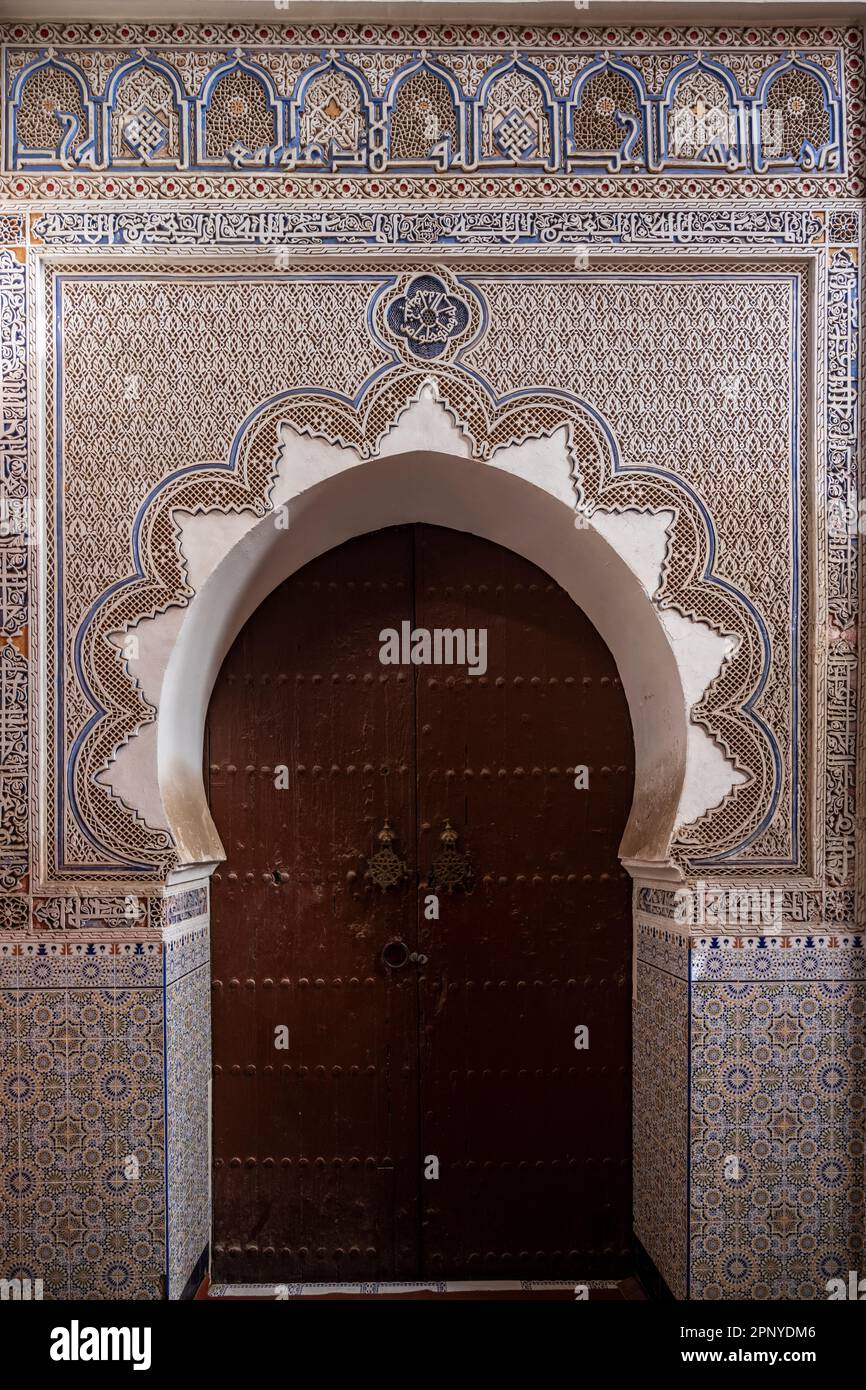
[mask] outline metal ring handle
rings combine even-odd
[[[386,943],[381,952],[381,959],[384,966],[388,969],[393,970],[400,969],[406,966],[411,957],[409,946],[403,941],[399,939],[393,939]]]

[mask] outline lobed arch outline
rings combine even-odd
[[[806,172],[823,171],[826,167],[831,154],[838,153],[838,169],[843,168],[845,163],[845,126],[840,104],[829,75],[818,65],[799,53],[795,53],[772,64],[763,75],[757,87],[753,109],[753,122],[754,172],[760,176],[791,162],[784,157],[777,160],[765,158],[761,121],[763,113],[768,109],[768,101],[771,90],[778,79],[788,72],[802,72],[818,84],[828,119],[829,138],[823,146],[817,147],[807,142],[799,154],[793,153],[793,161]]]
[[[680,873],[690,853],[726,852],[760,833],[775,810],[779,792],[779,753],[754,707],[766,676],[760,618],[743,595],[713,574],[715,546],[710,518],[698,497],[663,471],[623,467],[609,428],[589,405],[566,392],[526,391],[498,400],[478,380],[452,365],[436,366],[438,399],[469,445],[469,458],[437,453],[381,459],[380,448],[405,411],[431,387],[426,368],[399,365],[378,378],[354,401],[334,391],[301,389],[282,393],[260,404],[240,426],[224,464],[192,464],[168,476],[142,503],[134,523],[135,574],[102,596],[79,631],[75,656],[79,679],[95,711],[78,738],[67,773],[69,801],[91,840],[98,826],[107,857],[131,872],[149,873],[222,857],[203,791],[198,725],[188,723],[193,705],[202,731],[211,687],[229,643],[258,603],[293,570],[273,576],[266,541],[316,524],[325,540],[314,553],[299,552],[298,565],[355,534],[407,521],[422,521],[475,531],[535,561],[565,588],[595,623],[619,663],[632,714],[638,760],[635,800],[621,850],[624,860]],[[684,777],[688,715],[678,670],[657,610],[666,607],[738,640],[734,650],[691,713],[746,780],[731,789],[724,801],[675,836],[675,816]],[[189,607],[162,683],[157,740],[160,790],[171,835],[155,830],[96,778],[109,767],[119,749],[158,715],[129,671],[113,636],[178,605]],[[283,449],[283,429],[353,451],[363,468],[363,487],[351,466],[297,496],[298,520],[286,534],[273,526],[271,495]],[[671,512],[661,583],[651,597],[613,547],[592,528],[575,530],[575,510]],[[175,512],[251,513],[258,522],[222,559],[197,596],[188,583]],[[543,487],[487,465],[499,449],[548,438],[564,430],[576,505],[566,505]],[[567,570],[572,561],[587,579],[590,555],[612,577],[621,599],[615,621],[599,621]],[[327,520],[330,509],[352,494],[352,518],[368,515],[358,502],[378,480],[379,496],[393,499],[356,529],[339,534]],[[648,641],[661,684],[657,692],[643,688],[620,633],[628,631],[640,645]],[[227,640],[223,651],[202,657],[194,639],[205,611],[235,614],[217,623]],[[533,551],[520,544],[525,518],[543,518],[551,543]],[[410,477],[430,503],[425,514],[414,512],[404,486]],[[238,609],[237,593],[259,594],[247,612]],[[665,733],[646,711],[657,698]],[[464,525],[464,501],[474,495],[476,510]],[[496,527],[488,525],[493,509],[512,519]],[[567,556],[556,572],[548,561],[553,550]],[[630,606],[639,614],[646,638],[635,628]],[[434,498],[437,476],[444,491]]]
[[[434,160],[442,169],[467,167],[468,153],[468,140],[466,103],[455,75],[432,55],[425,51],[405,66],[400,68],[389,78],[381,102],[382,126],[386,141],[385,146],[373,154],[370,166],[374,172],[382,172],[387,168],[413,168],[426,163],[430,156],[417,160],[400,161],[391,159],[393,120],[400,91],[407,81],[416,74],[427,72],[444,85],[450,95],[455,117],[455,147],[449,150],[447,156]]]
[[[649,142],[653,107],[646,95],[646,90],[640,74],[632,65],[618,55],[602,55],[578,74],[572,81],[566,105],[566,129],[565,133],[566,155],[569,167],[598,164],[616,173],[626,167],[649,170],[650,152]],[[575,142],[574,124],[577,113],[582,109],[586,90],[595,79],[608,73],[622,77],[631,87],[635,97],[636,121],[626,112],[615,113],[624,134],[619,149],[612,155],[607,152],[596,154],[578,149]],[[641,139],[644,148],[639,158],[635,158],[634,150]]]
[[[542,100],[550,144],[548,159],[535,158],[521,162],[520,168],[534,167],[550,174],[560,167],[562,144],[562,104],[557,97],[549,76],[518,52],[505,56],[486,72],[479,85],[471,105],[472,135],[472,162],[466,164],[466,171],[504,167],[511,168],[516,166],[495,156],[483,154],[483,128],[491,89],[503,78],[514,72],[522,74],[536,87]]]
[[[178,131],[179,161],[155,156],[146,162],[155,167],[185,167],[190,155],[189,126],[189,111],[191,100],[186,94],[178,73],[172,66],[157,55],[143,50],[130,58],[113,71],[108,81],[103,99],[104,117],[104,130],[103,134],[105,167],[114,162],[112,151],[118,92],[125,79],[142,69],[153,73],[165,79],[173,96],[174,112]]]
[[[658,153],[650,168],[654,173],[666,168],[671,157],[671,118],[677,93],[682,83],[697,73],[704,73],[719,83],[726,95],[729,114],[735,117],[734,127],[736,140],[730,151],[725,167],[732,172],[748,166],[748,103],[735,76],[709,54],[700,53],[675,67],[664,84],[658,106]]]
[[[268,148],[275,153],[282,152],[285,147],[286,132],[285,127],[286,117],[284,100],[280,96],[271,75],[261,66],[238,50],[208,73],[194,102],[194,133],[196,164],[203,169],[221,167],[221,160],[207,155],[207,121],[213,94],[222,79],[236,72],[246,73],[257,83],[267,104],[272,121],[273,143]],[[259,151],[250,151],[250,155],[256,155]]]
[[[364,131],[357,150],[332,151],[333,168],[366,169],[375,121],[375,102],[364,74],[346,59],[344,55],[335,51],[302,73],[288,102],[288,115],[289,149],[303,166],[317,167],[312,146],[301,144],[301,124],[310,90],[318,80],[332,73],[339,73],[348,80],[357,94]]]
[[[17,75],[9,94],[9,122],[10,166],[14,167],[19,154],[18,114],[28,82],[42,70],[53,69],[71,77],[79,92],[88,124],[85,130],[80,130],[78,120],[67,113],[57,112],[62,136],[52,151],[31,150],[24,145],[31,168],[51,167],[51,160],[58,158],[61,167],[86,163],[88,167],[99,168],[95,156],[98,140],[97,101],[93,96],[85,74],[73,63],[51,48],[41,52],[38,58],[24,67]],[[79,136],[84,140],[77,150],[72,149]]]

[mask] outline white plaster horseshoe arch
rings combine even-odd
[[[163,808],[182,865],[219,861],[225,854],[209,812],[201,771],[204,725],[211,692],[223,660],[239,630],[267,595],[291,574],[317,556],[352,537],[394,525],[421,522],[466,531],[505,546],[540,566],[579,604],[609,646],[620,671],[632,718],[636,755],[635,799],[620,851],[626,861],[655,862],[664,871],[685,774],[688,710],[678,665],[654,605],[636,577],[611,544],[594,528],[574,529],[574,509],[535,484],[495,466],[431,452],[412,452],[364,463],[362,478],[350,468],[308,489],[292,502],[289,527],[280,530],[271,515],[256,521],[215,566],[189,606],[172,651],[163,681],[158,734],[158,775]],[[580,762],[580,748],[563,750],[563,758]]]

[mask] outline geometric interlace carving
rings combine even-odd
[[[413,287],[419,277],[356,264],[349,278],[315,270],[254,281],[217,265],[124,279],[123,270],[97,281],[80,262],[62,289],[65,403],[63,620],[68,653],[81,636],[81,678],[66,690],[66,755],[90,720],[75,766],[73,788],[82,821],[119,858],[160,865],[172,848],[96,781],[120,745],[154,716],[111,636],[189,597],[173,511],[268,511],[282,424],[373,457],[382,438],[433,374],[439,396],[469,441],[473,458],[486,459],[499,448],[566,429],[575,497],[583,509],[667,511],[673,515],[658,602],[736,639],[736,648],[692,714],[747,779],[687,831],[679,850],[694,857],[717,853],[754,835],[774,798],[775,814],[758,844],[761,854],[788,852],[791,627],[788,519],[803,501],[790,495],[791,267],[768,263],[733,277],[729,260],[683,275],[650,262],[581,274],[572,268],[504,274],[501,264],[422,276],[423,297]],[[426,333],[442,356],[421,361],[412,325],[430,302],[436,312]],[[132,520],[139,511],[137,578],[132,549]],[[772,672],[749,717],[742,709],[767,675]],[[779,787],[773,768],[774,741],[786,770]],[[67,817],[66,854],[79,843]],[[49,630],[55,621],[53,584],[49,582]],[[49,550],[50,581],[58,558]]]

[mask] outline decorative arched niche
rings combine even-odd
[[[103,712],[82,743],[74,774],[99,832],[101,800],[126,815],[138,854],[150,840],[155,872],[214,865],[224,853],[208,809],[202,774],[203,731],[211,691],[222,661],[247,618],[275,587],[314,557],[354,536],[395,525],[422,522],[467,531],[512,549],[548,572],[586,613],[614,654],[629,703],[636,748],[636,794],[620,850],[624,864],[643,878],[680,878],[683,870],[683,827],[701,828],[721,806],[735,834],[758,810],[756,785],[762,749],[741,708],[754,680],[754,639],[736,595],[715,586],[709,576],[708,537],[701,507],[678,484],[617,469],[615,445],[604,422],[585,404],[559,394],[525,393],[497,403],[465,375],[444,366],[433,381],[420,369],[388,373],[356,403],[325,393],[288,393],[257,408],[239,432],[227,466],[184,470],[166,481],[141,510],[138,522],[140,577],[106,600],[83,643]],[[135,652],[121,660],[125,683],[118,683],[118,658],[135,632]],[[582,762],[582,749],[563,750],[563,761]]]

